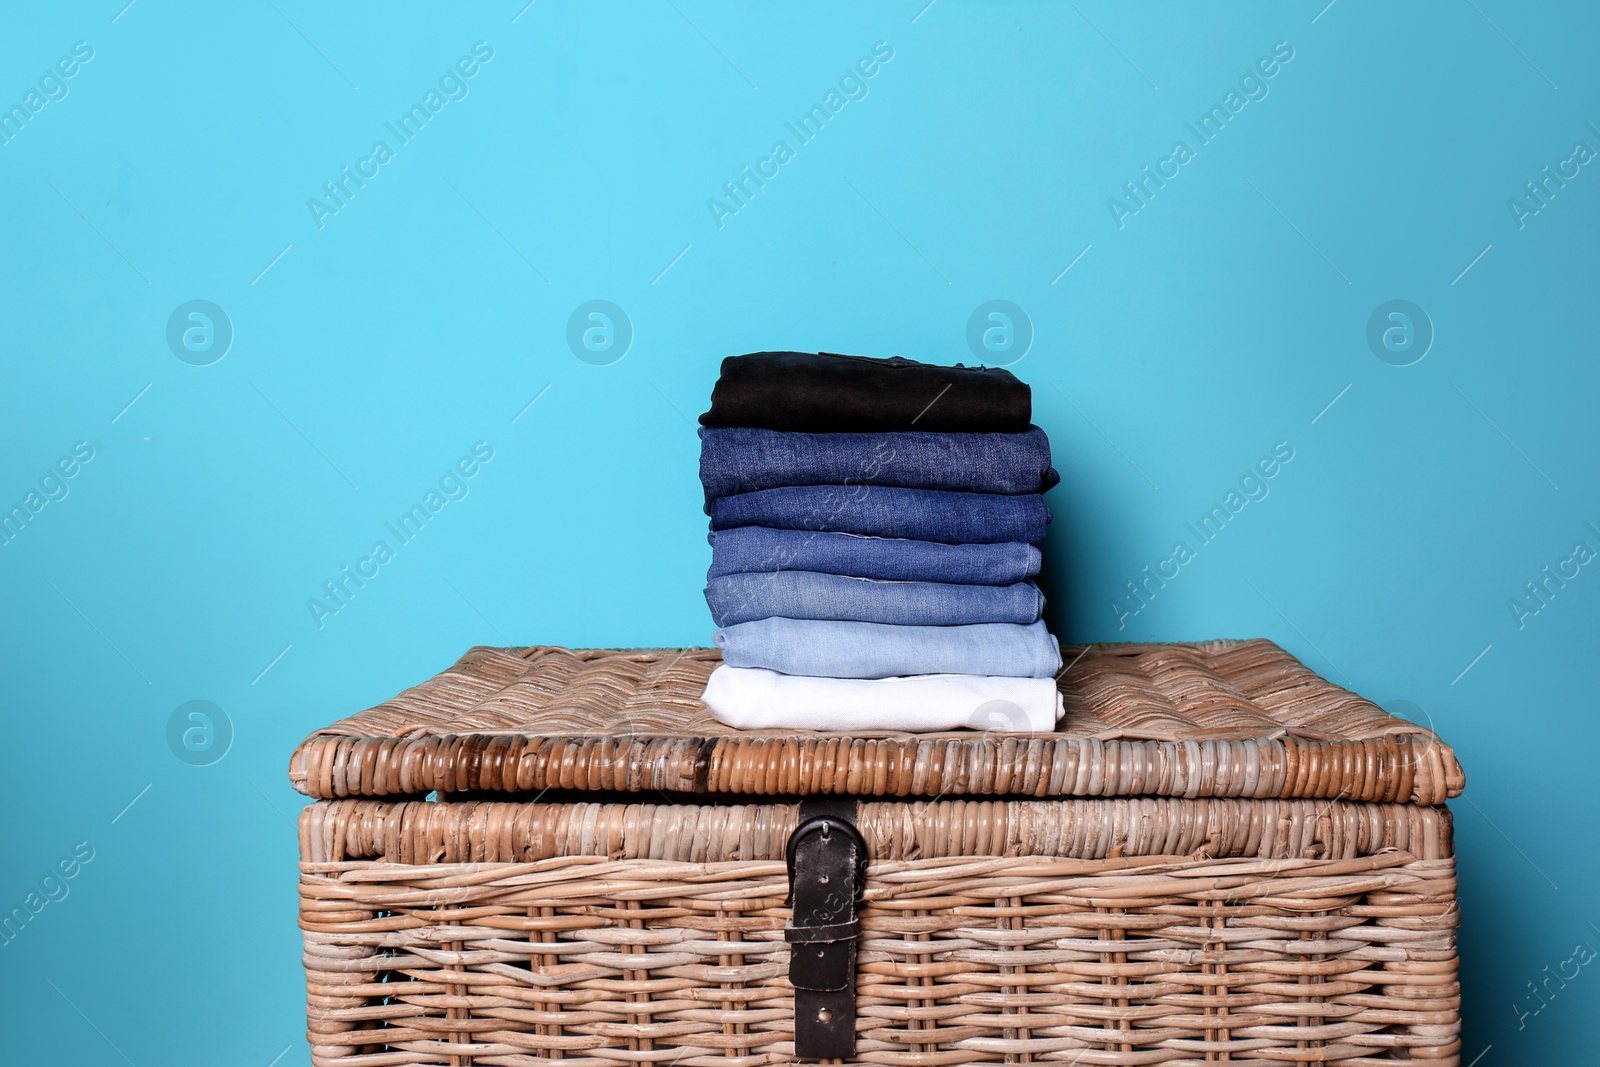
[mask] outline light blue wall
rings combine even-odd
[[[725,354],[777,346],[968,361],[967,317],[992,298],[1020,305],[1035,335],[1016,371],[1031,384],[1063,474],[1047,556],[1054,628],[1071,640],[1269,636],[1338,682],[1425,719],[1457,746],[1471,783],[1458,815],[1469,1060],[1494,1065],[1580,1062],[1600,985],[1587,968],[1535,1001],[1526,984],[1558,972],[1580,943],[1597,946],[1594,771],[1598,566],[1585,566],[1522,626],[1508,603],[1581,542],[1600,550],[1594,320],[1600,166],[1586,165],[1520,226],[1507,201],[1581,142],[1600,150],[1596,12],[1580,4],[1303,2],[1212,5],[809,5],[775,13],[696,0],[604,6],[514,0],[429,14],[291,0],[226,5],[115,1],[11,10],[0,38],[0,103],[18,102],[80,40],[94,53],[0,149],[5,234],[0,264],[0,503],[10,507],[81,441],[94,453],[0,552],[7,783],[0,904],[15,907],[81,841],[94,856],[0,953],[8,1063],[305,1064],[287,755],[305,733],[441,669],[469,644],[675,645],[708,638],[692,422]],[[1111,606],[1279,441],[1294,457],[1136,616]],[[1420,363],[1394,367],[1367,345],[1368,317],[1395,298],[1421,306],[1436,337]],[[224,359],[195,367],[168,348],[168,317],[197,298],[221,306],[235,333]],[[635,337],[622,360],[579,360],[564,340],[570,313],[595,298],[624,308]],[[168,748],[168,718],[192,699],[220,706],[234,733],[225,759],[192,767]],[[409,545],[384,530],[479,441],[494,455]],[[878,42],[894,54],[809,145],[785,130]],[[481,40],[494,53],[408,144],[385,129]],[[1187,129],[1281,41],[1294,54],[1208,145]],[[381,539],[395,556],[321,627],[306,602]],[[306,202],[383,139],[394,155],[320,228]],[[1195,155],[1120,227],[1107,201],[1183,139]],[[750,204],[717,220],[706,202],[784,139],[794,153]]]

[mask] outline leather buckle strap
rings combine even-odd
[[[848,922],[825,926],[803,927],[790,927],[785,930],[785,940],[792,944],[805,944],[841,941],[855,938],[860,932],[860,922],[853,920]]]
[[[799,825],[791,836],[787,848],[792,918],[784,937],[791,946],[789,977],[795,993],[795,1056],[801,1059],[844,1059],[853,1055],[855,1038],[855,981],[856,939],[861,929],[856,910],[864,890],[867,855],[865,842],[855,825],[856,801],[828,800],[802,802]]]

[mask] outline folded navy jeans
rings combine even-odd
[[[969,584],[1007,585],[1033,577],[1040,571],[1041,555],[1039,548],[1020,542],[988,544],[956,544],[831,532],[779,529],[757,526],[743,526],[709,533],[713,551],[707,580],[729,574],[789,570],[820,572],[865,578]]]
[[[701,427],[700,475],[707,501],[717,497],[785,486],[838,485],[872,485],[1008,494],[1042,493],[1060,482],[1051,466],[1048,438],[1038,426],[1021,433],[934,433],[917,431],[874,433],[801,433],[742,427]]]
[[[1026,582],[1003,586],[964,585],[927,582],[894,582],[801,571],[782,571],[770,573],[732,574],[710,580],[704,593],[718,628],[773,617],[887,623],[913,626],[994,623],[1030,624],[1040,619],[1044,600],[1039,588]]]
[[[807,620],[775,617],[733,625],[716,631],[713,636],[726,664],[736,667],[760,667],[791,675],[870,679],[927,674],[956,674],[1051,679],[1062,666],[1059,645],[1040,620],[1030,625],[988,624],[942,626],[914,626],[859,622]]]
[[[818,485],[781,487],[715,498],[709,506],[713,531],[749,525],[805,530],[830,531],[941,542],[948,544],[1042,543],[1050,516],[1040,494],[1013,495],[877,486]]]

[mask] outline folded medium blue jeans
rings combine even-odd
[[[991,623],[1030,624],[1040,619],[1044,598],[1038,587],[1026,582],[1003,586],[964,585],[926,582],[891,582],[804,571],[781,571],[770,573],[733,574],[710,580],[704,591],[716,625],[720,628],[772,617],[887,623],[916,626]]]
[[[716,498],[711,503],[711,526],[715,531],[749,525],[915,539],[953,544],[1022,542],[1036,546],[1043,541],[1050,516],[1040,494],[1014,495],[875,486],[822,485],[781,487]]]
[[[792,675],[870,679],[925,674],[958,674],[1036,678],[1052,678],[1062,665],[1059,646],[1041,620],[1030,625],[988,624],[946,626],[908,626],[861,622],[805,620],[775,617],[730,626],[716,631],[712,639],[722,651],[724,663],[737,667],[761,667]]]
[[[700,475],[709,508],[713,498],[785,486],[820,485],[873,485],[1008,494],[1042,493],[1060,481],[1051,467],[1048,438],[1037,426],[1023,433],[935,433],[915,431],[874,433],[798,433],[739,426],[699,428],[701,446]]]
[[[811,571],[867,578],[971,584],[1008,585],[1037,575],[1041,565],[1040,549],[1017,541],[994,544],[946,544],[938,542],[839,533],[743,526],[709,533],[713,551],[708,580],[728,574],[788,570]]]

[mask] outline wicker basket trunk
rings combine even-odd
[[[852,921],[849,988],[839,993],[853,1017],[848,1061],[917,1067],[976,1063],[1145,1064],[1459,1064],[1456,889],[1447,798],[1463,787],[1454,754],[1434,736],[1319,678],[1268,641],[1066,649],[1066,717],[1056,734],[830,735],[726,731],[697,702],[715,652],[477,648],[437,678],[306,739],[290,765],[296,787],[318,799],[301,815],[301,893],[312,1061],[321,1067],[414,1064],[742,1066],[796,1061],[796,1034],[813,1012],[790,974],[813,944],[795,935],[801,899],[787,852],[818,797],[844,798],[867,863]]]

